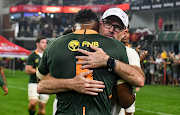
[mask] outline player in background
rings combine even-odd
[[[29,112],[29,115],[34,115],[36,111],[36,105],[38,101],[39,103],[38,115],[45,115],[45,106],[49,98],[49,95],[43,94],[38,94],[37,91],[37,80],[38,82],[36,75],[36,70],[39,64],[42,57],[44,51],[47,45],[47,41],[45,37],[41,36],[36,39],[36,46],[37,46],[36,50],[31,53],[28,57],[27,62],[25,68],[27,74],[30,74],[30,77],[28,85],[28,94],[29,104],[28,108]]]
[[[6,78],[4,72],[4,70],[1,64],[1,60],[0,63],[0,85],[4,92],[4,95],[8,94],[8,91]]]

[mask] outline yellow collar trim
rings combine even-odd
[[[38,55],[38,51],[37,50],[33,51]]]
[[[85,30],[78,30],[72,33],[77,34],[98,34],[98,32],[94,30],[87,29]]]

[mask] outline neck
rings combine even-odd
[[[43,53],[43,50],[39,48],[35,49],[40,53]]]
[[[90,21],[92,22],[87,22],[83,24],[77,23],[75,25],[75,29],[78,30],[82,30],[89,29],[93,30],[98,31],[98,23],[94,21]]]

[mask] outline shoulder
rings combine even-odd
[[[135,65],[139,67],[140,67],[140,59],[138,54],[135,50],[131,48],[126,46],[127,55],[129,62],[130,65]]]
[[[35,54],[36,56],[35,51],[34,51],[27,57],[30,58],[34,57]]]
[[[137,55],[139,54],[135,51],[136,50],[130,47],[128,47],[126,46],[127,53],[131,53],[132,54]]]

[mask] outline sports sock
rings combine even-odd
[[[34,111],[28,110],[29,111],[29,115],[34,115],[36,111],[35,109]]]
[[[39,111],[37,115],[45,115],[45,113],[41,112],[40,113]]]

